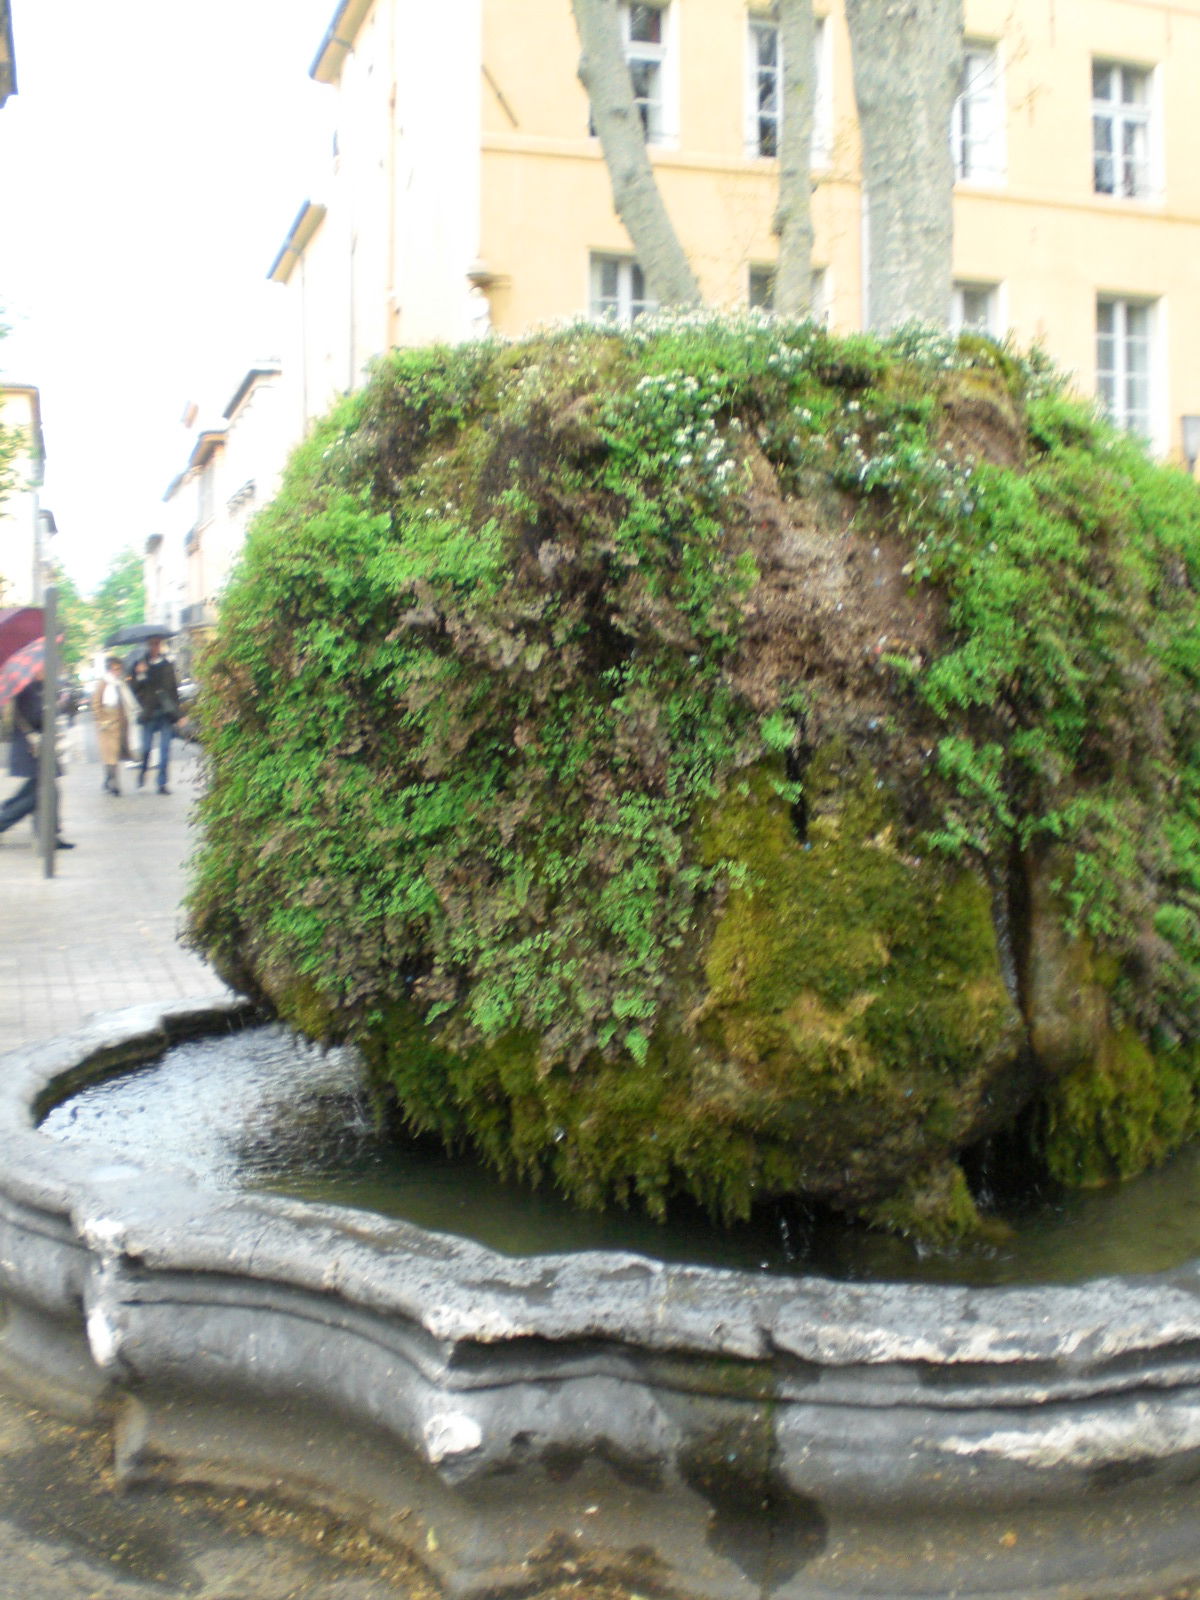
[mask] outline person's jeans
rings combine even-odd
[[[0,833],[6,830],[36,809],[37,791],[37,777],[29,777],[18,790],[0,805]]]
[[[157,787],[160,792],[166,789],[168,781],[169,755],[174,725],[171,718],[163,714],[155,714],[143,727],[143,751],[139,782],[144,782],[151,760],[156,738],[159,742],[160,751],[157,780]]]

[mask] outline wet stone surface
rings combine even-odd
[[[5,1600],[432,1600],[434,1591],[410,1564],[363,1533],[328,1516],[251,1497],[154,1488],[118,1489],[109,1477],[106,1443],[93,1431],[52,1420],[0,1392],[0,1595]]]

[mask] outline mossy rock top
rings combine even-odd
[[[1200,495],[1067,396],[1039,363],[979,340],[834,338],[811,325],[696,317],[628,332],[582,327],[524,341],[394,353],[296,451],[278,498],[256,520],[205,669],[208,785],[191,936],[229,979],[316,1036],[359,1041],[413,1123],[477,1145],[500,1166],[554,1179],[589,1204],[630,1196],[659,1209],[678,1188],[731,1215],[766,1193],[803,1192],[870,1215],[922,1214],[921,1193],[963,1196],[945,1174],[956,1153],[1027,1106],[1057,1166],[1132,1168],[1192,1130],[1200,915]],[[1091,1033],[1072,1023],[1070,1062],[1034,1047],[1058,1037],[1063,971],[1087,973]],[[1114,1140],[1125,1062],[1145,1133]]]

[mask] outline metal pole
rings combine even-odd
[[[57,587],[52,584],[46,586],[43,599],[44,635],[44,659],[42,705],[42,734],[38,756],[37,811],[36,815],[39,849],[42,856],[44,877],[51,878],[54,874],[57,827],[57,712],[59,667],[59,653],[57,637]]]
[[[32,493],[33,541],[32,601],[35,606],[42,604],[42,595],[45,570],[43,564],[43,554],[42,547],[43,539],[38,495],[36,490]]]

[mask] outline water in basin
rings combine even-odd
[[[1163,1270],[1200,1255],[1200,1146],[1190,1146],[1162,1169],[1100,1191],[1043,1191],[1009,1209],[1014,1236],[1006,1244],[948,1254],[919,1252],[906,1242],[791,1206],[765,1206],[749,1223],[721,1230],[694,1207],[678,1207],[662,1225],[634,1212],[582,1213],[549,1191],[503,1181],[466,1153],[450,1154],[425,1140],[396,1141],[377,1132],[357,1055],[351,1050],[323,1051],[277,1025],[179,1044],[153,1063],[88,1086],[50,1111],[40,1126],[49,1136],[141,1162],[180,1169],[210,1187],[271,1192],[360,1208],[473,1239],[506,1254],[549,1254],[588,1249],[632,1250],[670,1261],[779,1273],[813,1273],[844,1279],[984,1284],[1070,1282],[1108,1274]]]

